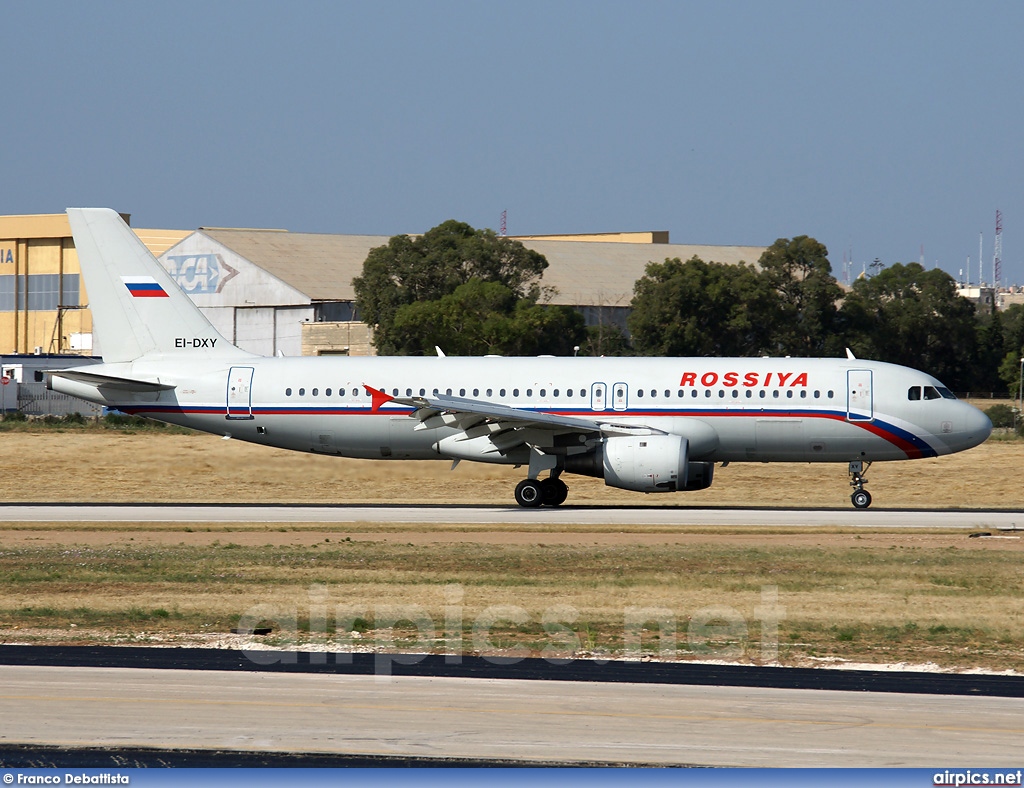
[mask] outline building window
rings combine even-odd
[[[64,274],[63,279],[63,293],[60,274],[34,274],[27,277],[27,310],[32,311],[56,311],[59,306],[79,306],[80,278],[78,274]],[[0,313],[25,309],[25,293],[26,281],[24,275],[0,275]]]

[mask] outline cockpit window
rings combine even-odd
[[[923,391],[925,400],[931,400],[940,399],[941,397],[940,393],[936,389],[935,387],[929,386],[924,386]]]
[[[911,386],[908,391],[908,399],[912,401],[916,401],[921,399],[921,387],[917,386]]]
[[[946,387],[936,387],[941,396],[945,399],[949,399],[956,400],[956,396]]]

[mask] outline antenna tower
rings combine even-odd
[[[993,269],[993,285],[997,293],[998,293],[1001,282],[1002,227],[1002,215],[1000,210],[996,210],[995,239],[994,246]]]
[[[507,210],[503,210],[501,214],[500,227],[500,236],[505,237],[507,234]]]

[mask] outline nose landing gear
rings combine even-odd
[[[870,506],[872,499],[870,493],[863,488],[867,482],[865,475],[871,464],[869,461],[866,465],[863,461],[851,461],[849,464],[849,474],[851,478],[850,484],[854,491],[851,496],[851,501],[854,507],[858,509],[866,509]]]

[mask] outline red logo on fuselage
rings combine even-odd
[[[737,372],[729,372],[722,374],[715,372],[706,372],[699,376],[699,385],[706,387],[711,387],[719,385],[729,388],[740,386],[749,388],[760,387],[808,387],[808,374],[804,372],[770,372],[764,373],[750,372],[742,374]],[[698,372],[683,372],[679,387],[698,386]]]

